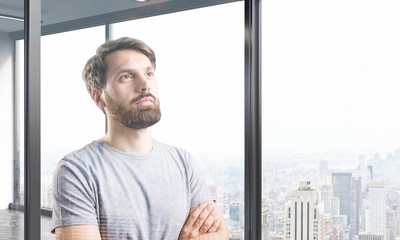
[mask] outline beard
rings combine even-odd
[[[155,124],[159,121],[161,117],[160,104],[158,99],[149,93],[145,93],[131,101],[129,106],[126,106],[116,101],[110,97],[108,97],[107,102],[107,106],[109,111],[114,119],[122,125],[128,128],[133,129],[143,129],[151,126]],[[154,101],[152,105],[146,105],[144,106],[135,104],[135,103],[145,97],[152,97]]]

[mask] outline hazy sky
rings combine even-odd
[[[392,151],[400,146],[400,70],[400,5],[398,1],[263,1],[263,73],[264,147],[272,151],[362,151]]]

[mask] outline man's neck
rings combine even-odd
[[[114,148],[123,152],[131,154],[143,155],[150,152],[153,148],[153,143],[150,128],[141,129],[135,130],[137,129],[129,129],[125,127],[117,126],[113,124],[109,124],[107,134],[101,138],[104,142],[108,144]]]

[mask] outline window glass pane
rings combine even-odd
[[[23,84],[24,70],[23,59],[24,48],[23,41],[17,41],[9,36],[11,32],[20,31],[24,29],[23,19],[24,7],[24,2],[20,0],[7,3],[1,3],[0,20],[0,107],[1,111],[0,116],[0,191],[0,239],[23,239],[24,229],[24,213],[21,204],[23,204],[23,184],[24,180],[23,168],[24,164],[23,135],[24,131],[13,131],[23,124]]]
[[[399,236],[400,166],[400,115],[398,110],[400,101],[399,88],[400,42],[400,5],[395,1],[335,1],[331,2],[317,1],[265,1],[263,6],[263,192],[265,225],[263,239],[291,239],[310,236],[310,239],[394,239]]]
[[[224,215],[230,227],[231,239],[243,239],[244,216],[243,196],[244,148],[244,95],[244,63],[243,2],[227,4],[119,23],[112,25],[112,39],[128,36],[139,39],[145,42],[155,51],[157,58],[157,67],[156,74],[159,86],[159,96],[161,103],[162,119],[153,128],[153,137],[162,142],[187,149],[195,156],[210,188],[216,196],[218,204]]]
[[[105,120],[104,115],[94,104],[86,89],[85,84],[82,79],[82,74],[83,68],[86,62],[93,54],[98,45],[103,44],[105,37],[105,26],[91,28],[44,36],[41,39],[41,161],[41,205],[45,213],[44,215],[52,209],[52,178],[58,162],[66,155],[74,150],[81,148],[90,142],[101,137],[105,130]],[[51,217],[42,216],[42,239],[46,238],[54,238],[54,235],[50,233],[51,229]]]

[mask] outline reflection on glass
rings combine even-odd
[[[230,228],[231,239],[242,239],[244,226],[243,183],[244,160],[243,154],[244,144],[243,139],[244,103],[243,36],[243,3],[239,2],[137,20],[119,23],[112,25],[112,40],[125,36],[136,38],[146,42],[156,52],[157,60],[157,67],[156,72],[159,85],[159,95],[161,103],[162,118],[160,122],[153,127],[153,135],[157,140],[186,149],[195,155],[211,190],[216,197],[220,208],[224,215]]]
[[[400,134],[398,109],[400,101],[398,90],[400,86],[398,68],[400,61],[399,5],[393,1],[385,2],[346,1],[324,2],[316,1],[306,2],[292,1],[283,3],[277,1],[263,3],[263,186],[263,239],[299,239],[308,237],[312,239],[371,239],[394,240],[399,237],[400,225],[399,207],[400,203]]]
[[[24,145],[23,130],[16,133],[13,129],[23,125],[23,83],[24,70],[23,59],[23,52],[24,50],[23,41],[16,41],[9,36],[11,32],[23,30],[24,25],[21,19],[23,19],[23,1],[13,1],[12,4],[5,2],[1,3],[0,20],[0,107],[1,111],[0,118],[0,194],[0,239],[23,239],[24,233],[24,213],[21,204],[23,204],[23,189]]]
[[[44,213],[48,213],[52,208],[52,178],[58,162],[63,157],[74,150],[81,148],[90,142],[101,137],[104,132],[105,126],[104,115],[94,104],[86,89],[85,85],[82,79],[82,70],[88,58],[90,58],[97,47],[104,42],[105,36],[105,26],[91,28],[45,36],[41,37],[41,142],[41,204]],[[51,229],[51,217],[42,216],[42,239],[52,239],[56,236],[50,233]]]
[[[16,177],[14,180],[14,191],[15,203],[22,205],[24,204],[24,159],[25,149],[24,142],[25,144],[24,135],[24,40],[16,40],[16,58],[15,73],[16,71],[15,80],[15,110],[16,112],[14,121],[16,126],[15,131],[16,140],[15,159],[14,173]]]

